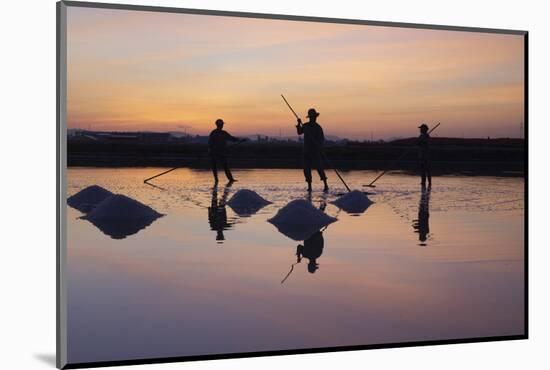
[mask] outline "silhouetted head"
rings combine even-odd
[[[316,118],[320,115],[319,114],[314,108],[310,108],[307,113],[307,116],[310,120],[311,121],[315,122]]]
[[[318,268],[319,268],[317,262],[316,264],[316,260],[310,260],[310,261],[307,266],[308,270],[308,272],[313,273],[315,273]]]
[[[222,129],[224,124],[224,121],[221,119],[217,119],[215,122],[216,126],[218,129]]]
[[[419,128],[421,133],[427,133],[429,129],[428,125],[424,123],[417,127]]]

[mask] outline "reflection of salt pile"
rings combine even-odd
[[[373,203],[364,193],[358,190],[354,190],[331,202],[338,207],[351,214],[359,214],[365,212],[368,207]]]
[[[337,219],[328,215],[316,208],[309,202],[302,199],[292,201],[278,211],[274,217],[268,220],[271,223],[282,233],[286,236],[297,241],[306,239],[314,233],[330,223],[337,221]]]
[[[98,185],[92,185],[80,191],[67,199],[67,204],[72,207],[84,213],[90,212],[94,208],[101,202],[114,194]]]
[[[241,189],[237,191],[227,203],[239,216],[249,216],[255,213],[262,208],[271,203],[259,195],[255,192],[247,189]]]
[[[92,211],[82,218],[90,221],[104,233],[115,239],[121,239],[136,233],[149,225],[162,215],[151,208],[135,200],[120,194],[116,194],[107,198],[95,207]]]

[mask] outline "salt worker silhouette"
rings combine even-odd
[[[320,114],[313,108],[309,108],[307,115],[309,121],[303,124],[300,118],[298,118],[296,127],[298,135],[304,135],[303,154],[303,170],[308,187],[307,191],[312,192],[311,182],[312,184],[312,177],[311,173],[312,167],[316,168],[319,175],[324,184],[324,191],[328,191],[327,177],[324,170],[323,161],[323,157],[324,135],[322,127],[317,122],[317,118]]]
[[[227,219],[226,204],[227,198],[231,187],[231,183],[228,183],[225,187],[222,197],[218,201],[218,189],[217,185],[213,185],[212,192],[211,205],[208,209],[208,218],[211,230],[217,231],[216,240],[220,242],[225,241],[225,237],[223,232],[231,226]]]
[[[418,127],[420,130],[420,134],[417,141],[418,149],[418,154],[419,164],[421,179],[421,186],[426,188],[426,178],[428,181],[428,187],[432,188],[431,187],[432,183],[430,160],[430,136],[428,132],[429,128],[426,124],[422,124]]]
[[[216,184],[218,181],[217,164],[220,163],[225,171],[225,174],[229,182],[234,182],[235,180],[228,166],[226,153],[227,141],[239,142],[246,141],[246,139],[240,139],[230,135],[227,131],[223,130],[224,122],[221,118],[215,121],[216,128],[210,133],[208,143],[209,152],[211,159],[212,170]]]
[[[429,225],[429,208],[430,194],[431,190],[423,187],[421,193],[418,210],[418,219],[413,221],[413,227],[416,233],[420,234],[419,235],[420,246],[426,246],[426,242],[428,238],[430,232]]]

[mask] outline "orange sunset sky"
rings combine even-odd
[[[309,107],[314,107],[321,113],[319,120],[327,135],[361,139],[370,138],[372,132],[375,139],[416,135],[418,123],[442,122],[437,136],[494,137],[519,137],[524,113],[524,36],[448,31],[211,16],[68,7],[68,127],[98,130],[134,131],[186,131],[192,134],[207,134],[214,126],[215,118],[224,118],[228,131],[236,135],[295,135],[294,118],[280,97],[282,92],[302,116]]]

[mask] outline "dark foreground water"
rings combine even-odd
[[[142,180],[164,170],[160,168],[124,169],[71,168],[68,172],[68,196],[94,183],[138,200],[166,215],[137,233],[115,240],[87,221],[80,219],[81,213],[68,207],[68,362],[108,361],[147,358],[356,345],[523,334],[524,330],[524,278],[523,178],[445,176],[436,178],[431,192],[422,192],[415,177],[393,173],[381,178],[376,189],[360,188],[377,174],[369,170],[343,173],[351,188],[371,190],[374,203],[363,214],[349,214],[330,204],[344,189],[333,175],[331,193],[323,194],[318,183],[310,202],[338,220],[306,242],[289,239],[266,221],[292,199],[307,198],[300,170],[257,170],[235,171],[238,183],[213,190],[210,172],[181,169],[152,181],[157,187],[145,185]],[[240,188],[252,189],[274,203],[244,218],[222,202]],[[308,257],[295,264],[285,283],[280,284],[296,261],[297,246],[306,243],[316,256],[317,271],[308,273]]]

